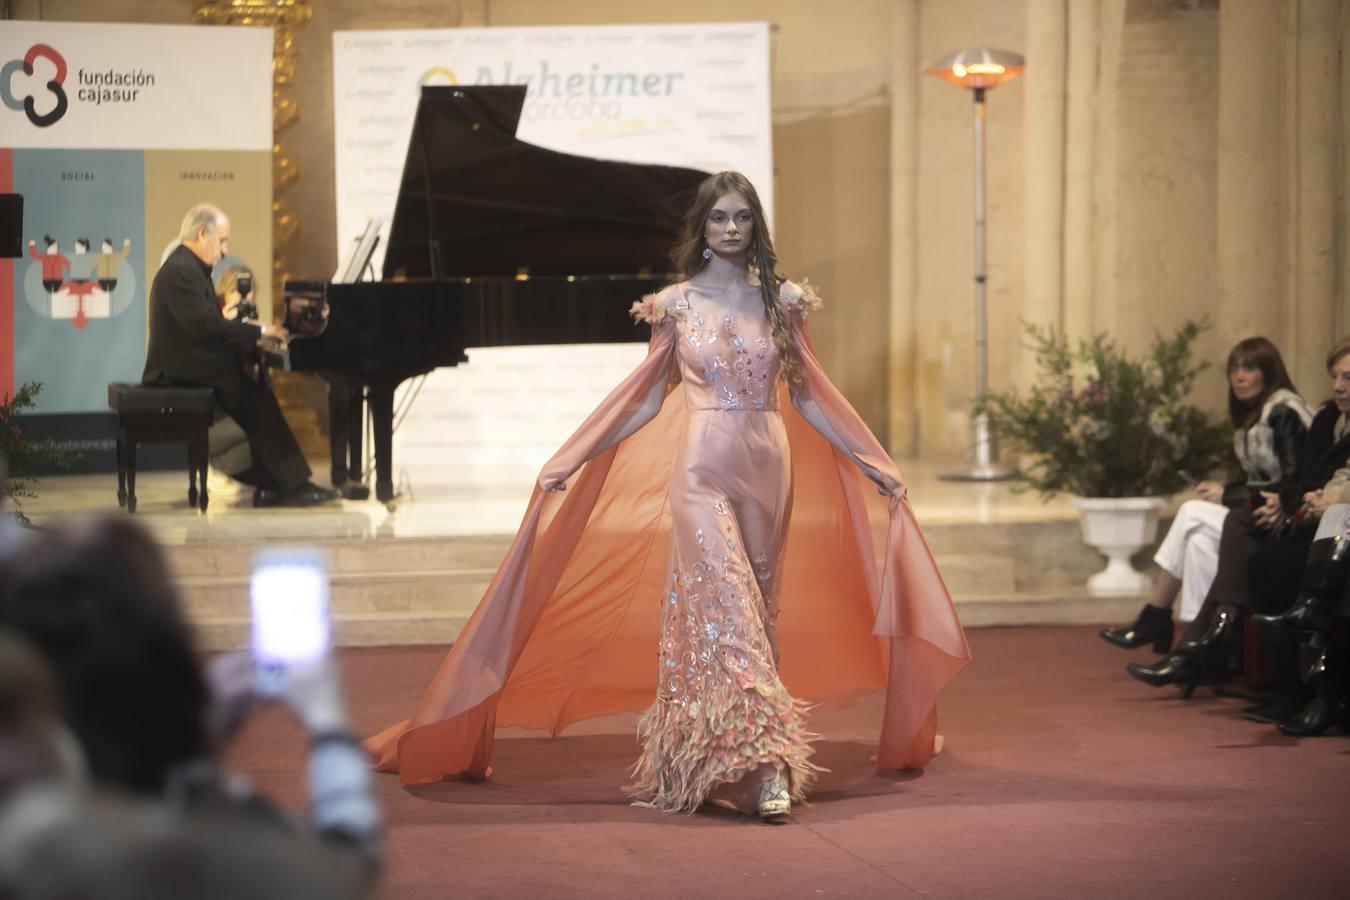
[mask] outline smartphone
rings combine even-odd
[[[256,555],[250,583],[251,629],[252,650],[257,667],[260,687],[265,692],[277,690],[287,666],[317,662],[328,652],[331,644],[331,627],[329,613],[329,579],[326,557],[316,549],[296,547],[264,550]]]

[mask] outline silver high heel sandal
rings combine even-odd
[[[758,803],[758,814],[761,820],[768,823],[779,824],[785,823],[790,815],[791,805],[790,793],[787,781],[781,771],[776,771],[774,776],[761,784]]]

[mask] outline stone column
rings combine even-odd
[[[1284,98],[1284,28],[1287,0],[1264,2],[1228,2],[1220,6],[1217,192],[1217,277],[1223,332],[1234,335],[1263,334],[1281,344],[1281,302],[1286,286],[1283,273],[1286,248],[1285,166],[1284,159],[1285,142],[1281,102]]]
[[[1342,0],[1298,0],[1291,22],[1296,51],[1293,67],[1297,93],[1292,107],[1296,120],[1291,129],[1295,184],[1289,200],[1293,208],[1290,295],[1284,299],[1286,345],[1280,345],[1296,384],[1311,397],[1324,393],[1324,358],[1331,344],[1338,336],[1341,277],[1339,252],[1344,224],[1342,209],[1343,181],[1341,171],[1341,50]]]
[[[1091,331],[1115,332],[1118,317],[1119,197],[1118,147],[1119,93],[1118,88],[1125,35],[1125,19],[1128,0],[1100,0],[1097,24],[1098,68],[1097,98],[1094,109],[1092,250],[1092,284],[1090,316]]]
[[[915,343],[917,303],[917,157],[918,91],[921,63],[918,57],[919,35],[918,0],[895,0],[891,5],[891,58],[890,81],[891,109],[890,142],[890,271],[887,416],[887,443],[892,456],[916,456],[918,437],[916,400],[917,350]]]
[[[1065,96],[1067,10],[1065,0],[1027,0],[1026,72],[1024,134],[1024,281],[1021,318],[1029,324],[1060,327],[1063,286]],[[1035,375],[1035,358],[1026,352],[1019,361],[1020,382],[1025,388]]]
[[[1340,120],[1342,137],[1340,155],[1342,177],[1340,183],[1340,210],[1342,225],[1339,246],[1341,257],[1338,301],[1334,309],[1329,338],[1337,339],[1350,330],[1350,227],[1345,226],[1350,223],[1350,61],[1342,60],[1340,76]],[[1341,24],[1339,29],[1340,43],[1343,52],[1350,47],[1350,0],[1343,0]]]
[[[1063,278],[1062,325],[1070,339],[1086,338],[1093,332],[1094,274],[1094,184],[1095,120],[1098,97],[1098,18],[1100,10],[1097,0],[1075,0],[1068,10],[1065,128]]]

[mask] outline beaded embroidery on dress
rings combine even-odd
[[[779,362],[757,285],[730,291],[708,291],[682,284],[662,298],[635,304],[634,315],[656,322],[674,314],[680,339],[676,358],[690,424],[672,469],[669,501],[672,519],[670,566],[662,608],[657,697],[638,728],[643,747],[630,791],[639,803],[668,811],[697,809],[717,787],[736,783],[763,765],[780,766],[787,774],[794,802],[802,800],[815,777],[802,706],[789,695],[777,673],[778,572],[792,499],[791,453],[778,409]]]

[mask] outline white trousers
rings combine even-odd
[[[1332,504],[1322,515],[1314,540],[1318,540],[1340,536],[1350,532],[1350,504]]]
[[[1217,572],[1219,546],[1223,523],[1229,512],[1228,508],[1218,503],[1193,498],[1183,503],[1154,557],[1155,562],[1164,570],[1181,581],[1179,620],[1192,621],[1198,613]]]

